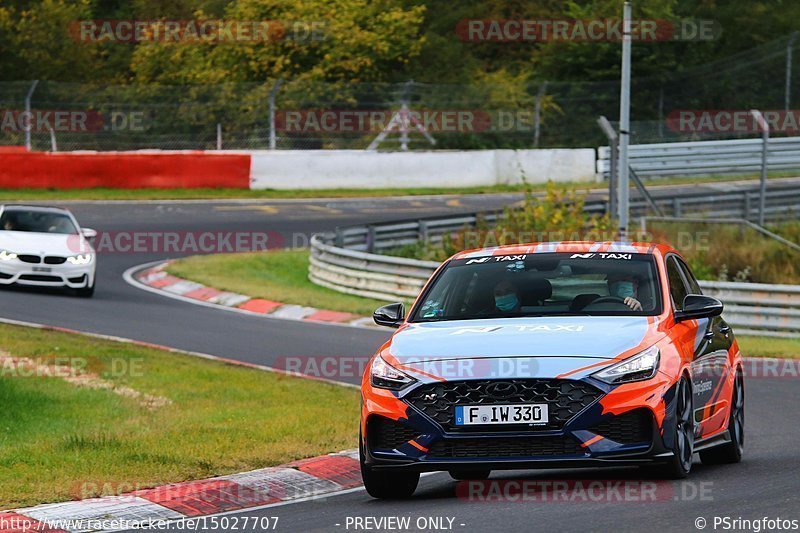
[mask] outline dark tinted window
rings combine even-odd
[[[676,308],[681,308],[685,297],[688,293],[687,289],[681,276],[679,267],[674,257],[670,257],[667,262],[667,277],[668,275],[670,293],[673,301]]]
[[[428,288],[410,317],[411,321],[435,321],[518,316],[590,315],[655,315],[661,313],[660,288],[653,257],[647,254],[620,253],[534,253],[530,254],[486,256],[451,261]],[[638,299],[642,310],[635,310],[625,303],[626,297]]]
[[[72,234],[77,233],[77,229],[73,223],[70,217],[65,214],[61,213],[42,211],[15,209],[6,209],[0,217],[0,230],[10,231],[31,232],[63,234]]]

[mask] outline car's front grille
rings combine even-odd
[[[44,259],[44,263],[47,264],[52,264],[54,265],[61,264],[65,263],[66,259],[65,257],[55,256],[46,256]]]
[[[645,409],[638,409],[613,417],[589,429],[594,433],[601,435],[607,439],[623,444],[628,444],[648,442],[652,439],[652,428],[653,418],[649,411]]]
[[[574,438],[565,436],[563,437],[536,437],[514,438],[505,437],[445,439],[433,443],[429,449],[429,458],[499,458],[524,457],[574,455],[581,454],[583,450]]]
[[[18,255],[18,259],[23,262],[27,263],[38,264],[42,261],[41,260],[40,256],[36,255],[21,254],[23,255]]]
[[[26,274],[21,276],[17,279],[29,281],[48,282],[59,282],[63,281],[61,277],[49,275],[31,274]]]
[[[368,421],[367,428],[368,442],[370,449],[395,449],[420,435],[420,432],[406,425],[401,422],[392,420],[381,416],[371,416]]]
[[[548,405],[548,429],[561,428],[569,420],[600,397],[603,393],[594,387],[581,381],[550,379],[515,379],[513,380],[488,380],[456,381],[429,384],[417,388],[408,395],[406,401],[440,424],[446,430],[451,431],[455,430],[464,431],[475,430],[486,431],[488,426],[454,426],[455,405],[538,403]],[[510,424],[506,425],[491,425],[492,430],[502,431],[519,429],[525,425]]]

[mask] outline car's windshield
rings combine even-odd
[[[420,303],[410,316],[410,322],[416,322],[523,316],[583,315],[655,315],[661,312],[660,286],[653,257],[646,254],[624,253],[538,253],[534,254],[485,256],[450,261],[426,291]]]
[[[77,229],[68,215],[61,213],[46,211],[22,210],[13,209],[15,210],[5,210],[0,217],[0,230],[7,231],[35,232],[44,233],[67,234],[73,234],[77,233]]]

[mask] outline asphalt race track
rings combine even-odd
[[[714,528],[714,517],[761,519],[798,519],[800,464],[797,444],[800,440],[798,377],[748,379],[745,461],[739,465],[706,467],[696,463],[690,480],[659,485],[655,501],[607,501],[606,497],[553,502],[522,501],[471,501],[456,494],[456,484],[446,473],[424,476],[412,501],[378,502],[359,489],[335,496],[236,513],[229,516],[279,516],[278,531],[347,531],[375,529],[375,523],[365,522],[357,529],[353,517],[411,517],[411,530],[416,530],[416,518],[444,518],[442,530],[483,531],[698,531],[696,519],[705,518],[707,531],[723,531],[721,524]],[[281,355],[367,356],[389,335],[387,331],[254,317],[197,306],[143,291],[126,284],[121,275],[130,267],[168,257],[158,253],[118,253],[99,256],[96,297],[86,300],[64,293],[23,289],[1,289],[0,317],[129,338],[271,366]],[[72,203],[68,205],[83,226],[105,231],[242,231],[265,230],[279,233],[287,246],[313,233],[342,225],[473,211],[505,205],[518,199],[517,195],[486,195],[471,197],[263,201]],[[491,479],[542,481],[571,480],[639,481],[636,469],[607,470],[537,471],[494,473]]]

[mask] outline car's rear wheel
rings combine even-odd
[[[669,461],[652,467],[648,469],[655,477],[666,479],[682,479],[688,476],[691,470],[694,450],[694,419],[692,390],[688,380],[683,376],[677,385],[676,394],[675,435],[671,450],[673,454]]]
[[[450,476],[455,480],[461,481],[478,480],[484,480],[488,478],[491,474],[491,470],[487,469],[473,470],[464,470],[457,469],[449,471]]]
[[[365,464],[363,448],[360,447],[359,453],[361,474],[365,489],[370,496],[379,499],[405,499],[411,497],[416,489],[420,477],[420,473],[385,471],[377,471]]]
[[[706,465],[729,464],[740,462],[743,454],[744,446],[744,386],[742,372],[738,371],[735,379],[732,393],[731,404],[728,426],[731,441],[722,445],[703,451],[699,453],[701,461]]]

